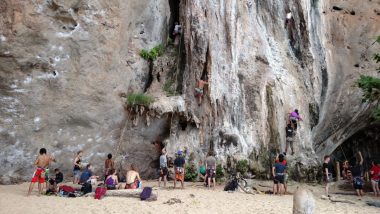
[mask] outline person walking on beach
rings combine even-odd
[[[176,158],[174,161],[175,171],[174,188],[176,188],[176,182],[179,181],[181,182],[181,186],[183,190],[184,188],[184,184],[185,170],[184,165],[185,167],[185,160],[182,156],[182,152],[180,149],[177,153]]]
[[[162,150],[162,153],[159,159],[160,165],[160,175],[158,184],[160,188],[161,184],[161,180],[163,180],[164,184],[164,187],[166,187],[168,171],[167,159],[166,154],[166,150],[164,147]]]
[[[35,171],[32,178],[31,183],[30,183],[27,196],[29,196],[34,187],[34,183],[38,182],[38,191],[39,189],[38,195],[40,195],[43,191],[43,186],[45,182],[46,178],[46,170],[49,166],[51,162],[55,162],[55,160],[52,156],[48,155],[47,156],[47,152],[45,148],[41,148],[38,156],[34,163],[36,167]]]
[[[330,197],[329,193],[329,189],[330,185],[333,181],[332,172],[333,171],[331,165],[330,160],[330,156],[326,155],[324,158],[323,169],[324,180],[326,184],[325,188],[325,192],[328,197]]]
[[[79,151],[74,159],[73,164],[74,165],[73,170],[73,182],[74,184],[78,184],[79,182],[80,176],[81,164],[83,152],[81,151]]]

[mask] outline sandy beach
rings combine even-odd
[[[236,192],[230,193],[223,191],[223,186],[219,186],[214,190],[208,190],[203,187],[201,183],[186,183],[186,188],[183,190],[178,189],[174,190],[171,182],[168,189],[158,189],[156,182],[151,181],[145,182],[145,186],[153,186],[158,195],[158,200],[153,202],[144,202],[134,198],[126,198],[106,197],[100,201],[89,197],[71,198],[67,198],[51,196],[36,196],[37,192],[36,188],[30,197],[26,197],[28,183],[16,185],[0,185],[0,213],[25,214],[40,214],[47,213],[64,214],[68,213],[72,214],[101,213],[107,214],[116,213],[221,213],[271,213],[275,214],[282,213],[292,213],[292,209],[293,199],[292,195],[278,196],[259,194],[252,195],[241,192]],[[291,193],[299,186],[310,189],[313,193],[316,200],[316,208],[315,213],[333,213],[337,214],[356,213],[363,213],[370,214],[379,212],[380,208],[371,207],[365,204],[366,201],[380,200],[373,197],[368,193],[362,200],[358,200],[355,196],[336,196],[353,201],[356,204],[334,203],[320,199],[320,197],[323,193],[323,187],[319,185],[315,186],[311,186],[304,184],[292,183],[289,188]],[[271,181],[259,181],[263,189],[270,189],[264,186],[271,186]],[[180,199],[180,203],[170,204],[164,203],[173,198]]]

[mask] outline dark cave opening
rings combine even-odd
[[[179,12],[180,6],[179,8],[180,2],[179,0],[169,0],[170,12],[169,27],[169,34],[170,38],[174,39],[174,35],[172,33],[174,29],[175,25],[175,22],[179,22]]]
[[[342,167],[342,162],[347,160],[351,166],[358,160],[358,151],[361,152],[364,160],[363,165],[363,169],[362,167],[364,173],[368,171],[371,167],[371,162],[374,161],[380,162],[380,123],[376,123],[378,124],[373,124],[359,131],[353,135],[344,142],[332,153],[332,157],[335,162],[339,162]]]

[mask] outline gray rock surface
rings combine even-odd
[[[84,150],[84,162],[92,162],[101,172],[105,156],[110,152],[115,155],[119,169],[124,171],[132,161],[138,164],[143,177],[155,177],[158,155],[162,141],[172,158],[175,150],[186,150],[188,160],[198,165],[211,148],[216,151],[218,161],[226,166],[242,158],[250,160],[251,167],[259,174],[266,175],[276,154],[284,150],[286,117],[291,110],[298,107],[304,120],[296,136],[296,155],[290,157],[293,175],[305,180],[321,157],[332,152],[343,142],[370,123],[368,119],[372,105],[361,102],[361,91],[353,85],[360,74],[376,75],[372,54],[380,50],[372,44],[375,37],[380,34],[380,17],[373,8],[380,8],[379,1],[313,1],[241,0],[207,1],[199,0],[181,1],[178,9],[175,1],[119,0],[35,0],[31,1],[5,0],[0,7],[0,162],[0,183],[9,183],[31,179],[32,164],[40,147],[45,147],[58,160],[51,168],[59,167],[66,175],[70,175],[74,154],[79,150]],[[141,49],[149,49],[161,43],[166,45],[176,15],[184,28],[179,48],[169,45],[165,55],[150,63],[138,56]],[[149,107],[126,107],[125,95],[144,91],[156,99]],[[203,103],[199,108],[194,98],[194,86],[203,73],[210,78]],[[291,10],[295,22],[285,27],[285,16]],[[173,97],[166,97],[165,84],[176,92]],[[341,11],[332,10],[333,5],[341,7]]]

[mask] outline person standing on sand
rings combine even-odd
[[[181,186],[183,190],[184,189],[184,185],[185,171],[185,167],[184,169],[185,164],[185,160],[182,156],[182,152],[180,149],[177,153],[176,158],[174,161],[175,171],[174,188],[176,188],[176,182],[179,181],[181,182]]]
[[[272,169],[272,174],[274,179],[273,194],[277,194],[282,195],[283,193],[283,188],[285,175],[286,171],[286,167],[283,163],[284,159],[284,155],[282,154],[280,154],[278,160],[280,160],[276,163],[274,165]]]
[[[323,169],[324,180],[326,184],[325,188],[325,192],[328,197],[330,197],[329,192],[329,187],[332,181],[333,181],[332,172],[332,168],[330,162],[330,156],[326,155],[324,158]]]
[[[211,179],[213,183],[213,188],[215,188],[216,180],[215,178],[216,174],[216,160],[214,156],[212,151],[210,151],[207,158],[206,157],[206,161],[207,185],[209,189],[211,186]]]
[[[284,153],[283,156],[284,158],[282,162],[279,162],[279,158],[277,157],[275,161],[275,163],[282,163],[286,168],[287,166],[286,153]],[[284,188],[286,194],[287,192],[287,184],[288,178],[289,176],[287,171],[284,176]],[[279,191],[278,189],[277,191]]]
[[[112,154],[108,154],[107,157],[107,159],[105,161],[105,180],[107,179],[108,175],[113,175],[109,173],[111,172],[110,171],[111,169],[115,169],[114,165],[115,165],[114,161],[112,159]]]
[[[83,153],[82,151],[79,151],[74,159],[73,164],[74,165],[73,170],[73,182],[74,184],[78,184],[80,178],[81,162],[83,160],[81,160]]]
[[[380,167],[379,168],[378,164],[376,161],[372,161],[372,166],[370,172],[371,176],[371,180],[372,188],[374,192],[375,197],[376,197],[380,196],[379,186],[379,182],[380,178],[379,179]]]
[[[354,164],[351,164],[354,166],[350,168],[350,170],[352,174],[353,180],[353,184],[354,188],[356,191],[358,196],[360,197],[364,196],[363,189],[362,191],[364,182],[362,176],[362,172],[363,158],[361,152],[359,151],[358,153],[359,157],[359,161]]]
[[[166,187],[168,171],[167,159],[166,154],[166,150],[164,147],[162,150],[162,153],[159,159],[160,167],[160,175],[158,183],[158,184],[160,188],[161,182],[162,179],[164,182],[164,187]]]
[[[45,182],[45,174],[46,170],[49,166],[51,162],[55,162],[55,160],[52,156],[48,155],[47,156],[47,152],[45,148],[41,148],[38,156],[34,163],[34,164],[37,168],[34,173],[30,184],[27,196],[29,196],[34,187],[34,185],[37,181],[38,182],[39,196],[43,191],[43,186]]]

